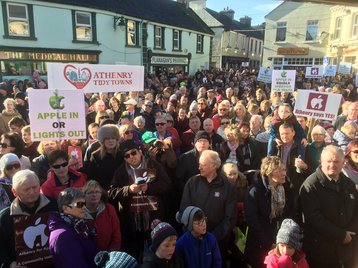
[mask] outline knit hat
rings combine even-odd
[[[184,211],[178,211],[176,214],[176,218],[177,222],[181,223],[190,231],[194,230],[193,229],[193,219],[196,212],[201,211],[203,211],[199,208],[194,206],[189,206],[185,208]]]
[[[194,101],[190,104],[189,111],[198,110],[198,105],[196,101]]]
[[[16,92],[15,99],[18,99],[25,100],[26,96],[23,92],[18,92],[17,94]]]
[[[153,252],[157,252],[156,251],[162,242],[167,238],[171,236],[177,236],[177,232],[175,230],[170,224],[165,222],[161,222],[160,220],[156,219],[151,224],[151,230],[152,228],[151,235],[152,243],[151,248]]]
[[[301,245],[300,241],[302,237],[300,233],[300,228],[298,224],[291,219],[285,219],[282,223],[277,235],[276,240],[276,244],[280,243],[284,243],[295,249],[300,249]]]
[[[21,164],[20,160],[19,160],[18,156],[12,153],[7,153],[2,156],[0,160],[0,170],[2,174],[4,174],[4,170],[6,166],[10,164],[10,163],[17,162]]]
[[[145,131],[147,132],[143,133],[142,138],[141,138],[144,143],[146,144],[150,143],[155,140],[157,139],[153,133],[154,132],[149,131]]]
[[[120,145],[120,149],[122,153],[123,154],[124,154],[128,151],[132,150],[133,149],[140,149],[140,145],[139,145],[132,140],[127,140],[123,142]]]
[[[210,133],[208,133],[205,131],[201,130],[197,132],[195,136],[194,143],[195,144],[198,140],[203,139],[204,139],[208,140],[211,145],[211,138],[209,134]]]
[[[109,252],[105,251],[101,251],[96,254],[94,261],[96,263],[97,267],[106,268],[134,268],[138,267],[138,264],[135,258],[134,258],[130,255],[124,252],[115,251]]]
[[[107,124],[109,125],[105,125],[99,128],[97,136],[97,138],[102,145],[104,141],[107,138],[117,138],[115,139],[120,140],[119,130],[117,126],[113,124]]]

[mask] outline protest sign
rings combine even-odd
[[[352,63],[346,62],[341,62],[339,65],[338,73],[339,72],[341,74],[350,74],[351,69],[352,65]]]
[[[272,91],[281,92],[293,92],[295,87],[295,84],[296,70],[273,70],[272,73],[272,84],[271,89]]]
[[[85,93],[129,91],[144,91],[144,67],[142,66],[123,65],[79,64],[47,63],[48,77],[48,87],[52,89],[83,89]]]
[[[336,119],[337,115],[341,102],[342,95],[338,94],[329,93],[325,93],[308,90],[298,90],[298,94],[294,108],[294,114],[297,116],[302,116],[314,118],[324,120],[332,121]]]
[[[335,76],[337,71],[337,66],[335,65],[327,65],[329,66],[325,66],[324,71],[324,76]]]
[[[77,139],[85,139],[86,135],[85,112],[83,91],[71,90],[52,90],[32,90],[28,92],[29,100],[29,114],[31,125],[31,136],[33,141],[50,140]]]
[[[265,83],[271,83],[272,79],[272,69],[263,67],[260,67],[260,68],[257,80]]]
[[[322,78],[324,70],[324,67],[322,66],[313,66],[309,67],[306,67],[305,79],[306,78]]]

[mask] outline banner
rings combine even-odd
[[[272,84],[271,89],[272,91],[281,92],[293,92],[295,87],[296,70],[273,70],[272,73]]]
[[[272,79],[272,69],[270,68],[260,67],[259,73],[258,76],[257,81],[260,81],[266,83],[271,83]]]
[[[85,93],[107,92],[130,91],[144,91],[144,66],[120,65],[111,65],[89,64],[77,64],[47,63],[48,76],[47,74],[48,82],[48,87],[54,89],[83,89]]]
[[[323,76],[324,71],[324,67],[322,66],[313,66],[311,67],[306,67],[306,71],[305,78],[322,78]]]
[[[343,74],[350,74],[351,68],[352,67],[352,63],[346,62],[341,62],[339,65],[338,73]]]
[[[71,90],[34,90],[36,89],[28,91],[29,101],[29,114],[31,126],[31,136],[33,141],[50,140],[77,139],[86,139],[85,107],[83,91]]]
[[[298,94],[294,108],[294,114],[297,116],[302,116],[314,118],[324,120],[332,121],[336,119],[337,115],[341,102],[342,95],[338,94],[329,93],[325,93],[308,90],[298,90]]]
[[[329,65],[325,67],[324,70],[324,76],[335,76],[337,72],[337,66],[335,65]]]

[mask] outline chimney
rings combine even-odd
[[[248,16],[244,16],[246,17],[241,17],[240,19],[240,23],[244,24],[250,27],[251,27],[251,22],[252,18]]]
[[[224,7],[224,10],[220,12],[221,14],[225,15],[231,19],[232,21],[234,18],[235,11],[231,9],[230,10],[228,6],[226,10]]]

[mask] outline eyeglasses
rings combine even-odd
[[[82,201],[77,201],[79,202],[69,204],[68,207],[74,208],[72,207],[79,208],[84,208],[82,207],[86,206],[86,202]]]
[[[5,143],[0,143],[0,147],[5,149],[9,147],[11,147],[11,146]]]
[[[207,104],[203,102],[199,102],[198,105],[205,105]]]
[[[9,171],[13,169],[19,169],[21,167],[20,163],[15,163],[13,164],[8,165],[4,168],[8,171]]]
[[[220,125],[229,125],[231,123],[227,121],[225,122],[221,122]]]
[[[219,111],[226,111],[228,109],[219,109]]]
[[[100,191],[92,191],[90,192],[86,192],[86,195],[98,195],[103,193]]]
[[[162,126],[166,125],[166,123],[155,123],[156,126]]]
[[[129,130],[125,132],[125,135],[128,135],[133,133],[133,131],[131,130]]]
[[[198,221],[193,221],[193,224],[200,226],[201,226],[205,223],[206,223],[208,219],[206,218],[208,217],[204,217],[204,218]]]
[[[128,159],[132,156],[135,156],[137,154],[137,150],[135,149],[131,150],[129,153],[125,154],[124,153],[124,158]]]
[[[98,118],[102,120],[103,119],[109,119],[109,116],[102,116]]]
[[[59,167],[64,167],[68,166],[68,161],[65,162],[61,164],[53,165],[52,164],[52,168],[57,169],[61,168]]]
[[[153,108],[152,107],[152,105],[146,104],[144,105],[147,107]]]

